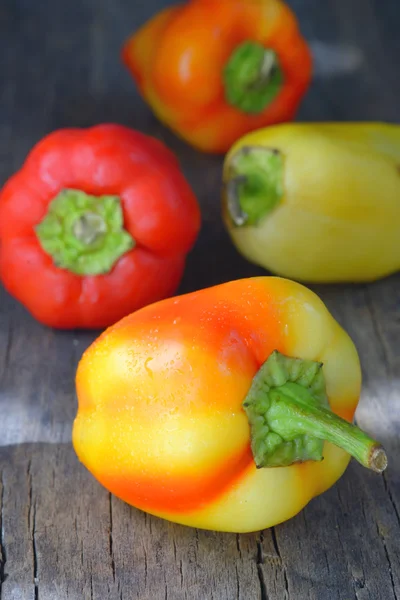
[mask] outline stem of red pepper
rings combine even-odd
[[[252,386],[244,402],[244,407],[248,416],[251,427],[252,450],[257,467],[287,466],[294,463],[309,460],[323,460],[323,441],[328,441],[344,449],[364,466],[379,473],[387,468],[387,456],[381,445],[357,427],[341,418],[330,410],[325,391],[325,382],[321,363],[286,357],[275,351],[262,366],[254,378]]]
[[[106,274],[111,270],[119,258],[135,246],[135,242],[131,235],[123,228],[123,216],[120,198],[116,196],[91,196],[80,190],[64,189],[52,201],[44,218],[34,229],[43,250],[51,256],[55,265],[61,268],[82,276]]]
[[[79,217],[74,223],[72,229],[73,234],[77,240],[85,245],[91,245],[100,238],[102,238],[107,231],[107,226],[105,220],[98,214],[91,212],[86,212]]]
[[[225,96],[228,103],[243,112],[251,114],[258,114],[265,110],[280,92],[283,84],[283,73],[280,67],[278,57],[274,50],[266,48],[256,41],[246,41],[236,48],[229,59],[224,71]]]

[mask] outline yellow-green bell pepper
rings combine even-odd
[[[282,276],[309,283],[356,282],[373,281],[400,270],[400,126],[380,123],[296,123],[275,126],[250,133],[236,143],[226,157],[224,168],[223,217],[235,246],[248,260]]]

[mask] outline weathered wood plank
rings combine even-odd
[[[2,487],[1,500],[1,521],[2,577],[0,581],[0,597],[16,600],[35,600],[36,576],[35,561],[35,549],[32,534],[35,524],[35,513],[32,503],[32,475],[29,460],[24,461],[23,466],[18,458],[22,455],[18,447],[14,453],[1,450],[1,483]],[[3,460],[12,462],[14,468],[6,471],[3,465]]]
[[[314,501],[299,515],[287,523],[261,534],[235,535],[192,530],[162,521],[131,508],[109,495],[78,465],[70,445],[35,444],[0,450],[0,469],[4,486],[2,496],[2,522],[5,533],[3,543],[7,548],[2,599],[35,598],[35,590],[45,600],[83,597],[142,600],[173,598],[178,600],[187,598],[258,599],[308,598],[313,599],[395,599],[399,589],[399,563],[398,518],[389,504],[383,479],[364,472],[354,464],[336,487]]]

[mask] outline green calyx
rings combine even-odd
[[[230,219],[236,227],[249,226],[255,226],[273,210],[280,202],[284,193],[283,181],[284,177],[284,160],[282,155],[278,150],[257,146],[244,146],[230,158],[227,170],[227,180],[225,184],[225,203]]]
[[[380,474],[387,466],[387,456],[380,444],[372,439],[357,427],[336,415],[330,410],[326,392],[322,364],[317,362],[287,357],[275,351],[261,367],[255,376],[251,387],[243,403],[251,428],[251,447],[257,468],[288,466],[292,464],[307,461],[322,461],[324,441],[328,441],[344,449],[364,466]]]
[[[273,50],[266,48],[257,42],[246,41],[235,49],[225,67],[223,75],[226,101],[232,106],[248,114],[259,114],[276,98],[282,87],[284,79],[277,55]]]
[[[135,246],[135,242],[131,235],[123,228],[123,216],[120,198],[116,196],[91,196],[80,190],[64,189],[53,199],[43,220],[36,226],[35,231],[43,250],[52,257],[54,264],[58,267],[82,276],[106,274],[110,271],[119,258]]]

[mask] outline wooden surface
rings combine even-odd
[[[385,443],[391,463],[385,476],[373,475],[354,463],[335,487],[309,504],[296,518],[274,529],[251,535],[220,534],[183,528],[148,516],[123,504],[101,488],[77,461],[70,443],[71,426],[76,409],[73,381],[77,361],[95,334],[51,331],[40,326],[4,292],[0,289],[0,578],[1,600],[259,600],[400,600],[400,279],[399,275],[373,285],[318,287],[317,291],[353,337],[359,349],[365,377],[362,399],[357,415],[358,423]],[[63,126],[84,126],[103,121],[119,122],[144,130],[166,141],[180,156],[182,165],[200,200],[204,218],[202,233],[190,258],[181,291],[188,291],[231,279],[262,273],[239,257],[224,233],[219,216],[220,159],[197,154],[162,127],[140,100],[118,57],[120,45],[130,31],[167,2],[163,0],[41,0],[0,0],[0,183],[20,166],[29,148],[48,131]],[[378,119],[399,121],[400,6],[398,0],[292,0],[305,33],[316,54],[316,78],[300,112],[299,119]]]

